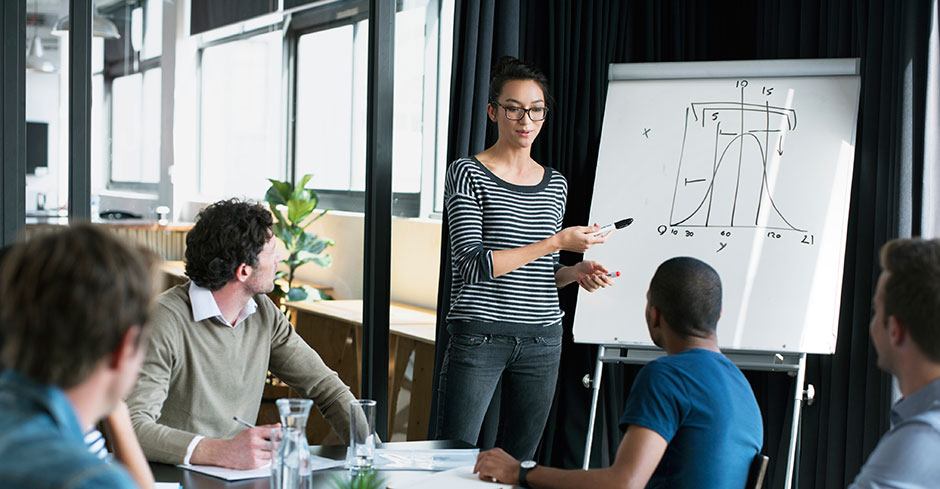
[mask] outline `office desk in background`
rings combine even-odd
[[[173,465],[157,463],[150,464],[157,482],[180,482],[184,489],[268,489],[270,486],[268,478],[234,481],[230,482],[202,474],[181,469]],[[473,446],[461,441],[424,441],[420,442],[409,442],[387,443],[382,446],[387,448],[404,450],[457,449],[474,448]],[[338,460],[344,459],[346,453],[346,446],[311,446],[311,454]],[[333,469],[335,470],[319,471],[314,473],[314,487],[331,487],[330,482],[333,478],[344,474],[345,469]],[[398,479],[409,478],[429,472],[409,471],[390,471],[382,473],[386,476],[386,481],[390,483]]]
[[[426,440],[430,413],[435,353],[436,316],[433,310],[394,303],[390,306],[389,357],[389,425],[394,428],[399,396],[402,389],[406,369],[410,356],[414,352],[413,379],[408,413],[406,437],[407,441]],[[320,355],[326,364],[337,372],[342,380],[349,386],[356,397],[360,397],[362,354],[362,300],[333,300],[327,301],[287,303],[295,329]]]

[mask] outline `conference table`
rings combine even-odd
[[[184,489],[268,489],[270,485],[269,478],[253,479],[231,482],[199,473],[182,469],[173,465],[157,463],[151,463],[150,465],[157,482],[179,482]],[[384,448],[405,450],[456,449],[474,448],[473,446],[461,441],[419,441],[417,442],[392,442],[383,444]],[[346,469],[339,468],[330,470],[318,471],[314,473],[314,487],[332,488],[332,480],[337,477],[343,477],[346,473]],[[429,472],[396,470],[394,471],[379,471],[385,479],[386,484],[392,484],[415,478]],[[311,454],[338,460],[344,459],[346,454],[346,446],[311,446]]]

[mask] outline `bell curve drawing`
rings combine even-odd
[[[797,111],[793,108],[771,103],[774,87],[760,86],[761,104],[747,101],[748,80],[738,80],[736,84],[739,100],[693,101],[685,109],[684,125],[668,225],[674,228],[690,227],[751,228],[806,232],[806,228],[791,219],[775,200],[774,193],[788,191],[784,188],[773,188],[774,170],[787,171],[785,157],[786,136],[798,129]]]

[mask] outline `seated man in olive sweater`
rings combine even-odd
[[[261,205],[232,200],[218,202],[202,210],[187,237],[186,273],[190,281],[167,290],[160,296],[153,316],[149,348],[138,382],[127,401],[135,430],[149,461],[210,465],[241,469],[255,468],[269,462],[272,457],[270,438],[275,424],[246,429],[232,418],[252,421],[256,419],[268,370],[313,401],[341,439],[348,439],[349,404],[354,398],[335,372],[326,366],[318,354],[297,335],[276,305],[265,294],[272,291],[279,258],[272,232],[272,215]]]

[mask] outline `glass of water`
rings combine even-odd
[[[353,400],[350,404],[350,445],[347,464],[354,473],[372,471],[374,464],[374,455],[376,442],[375,423],[376,401],[365,399],[361,400]]]

